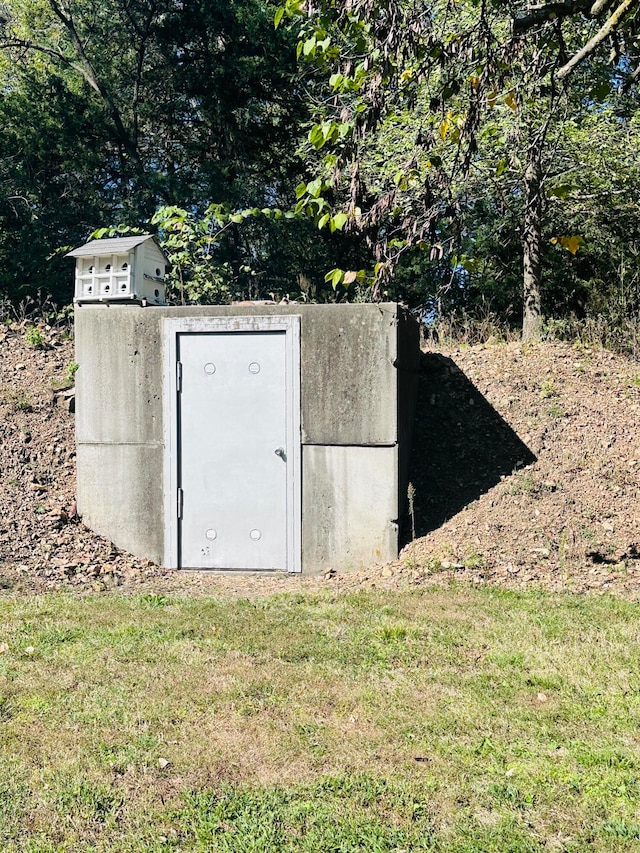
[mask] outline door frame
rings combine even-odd
[[[287,572],[301,572],[302,491],[301,486],[301,430],[300,315],[259,316],[255,315],[228,315],[212,317],[164,317],[160,323],[163,345],[163,411],[165,451],[164,456],[164,490],[165,532],[164,565],[169,568],[180,568],[178,507],[180,480],[179,464],[180,458],[178,411],[178,371],[177,364],[178,336],[182,334],[207,334],[241,332],[285,332],[285,356],[286,396],[289,403],[286,414],[287,448]]]

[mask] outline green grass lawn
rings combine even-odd
[[[448,589],[277,596],[262,600],[53,595],[38,598],[0,597],[0,849],[4,851],[247,851],[336,851],[470,851],[638,851],[640,845],[640,605],[604,597],[575,597],[460,587]]]

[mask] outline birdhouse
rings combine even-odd
[[[158,305],[165,305],[165,274],[168,261],[152,234],[137,236],[94,240],[67,253],[67,257],[76,257],[75,286],[74,299],[75,303],[133,301]]]

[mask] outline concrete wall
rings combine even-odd
[[[84,305],[76,309],[76,406],[78,458],[78,507],[86,524],[124,549],[161,564],[164,555],[163,468],[165,451],[163,413],[164,386],[161,323],[163,317],[295,314],[301,316],[301,409],[303,501],[302,514],[302,563],[305,574],[330,567],[343,570],[397,557],[399,514],[403,511],[419,352],[417,325],[393,303],[376,304],[255,306],[146,307],[118,305]]]

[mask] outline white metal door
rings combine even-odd
[[[178,357],[182,373],[179,397],[180,483],[182,502],[179,534],[182,565],[224,568],[266,569],[285,568],[287,563],[286,544],[286,402],[284,332],[251,333],[232,332],[209,334],[182,334],[178,340]]]
[[[291,358],[292,339],[285,328],[243,329],[212,331],[178,331],[175,337],[176,393],[176,501],[178,566],[189,568],[246,569],[278,569],[299,570],[299,497],[299,411],[299,389],[296,394],[295,358]]]

